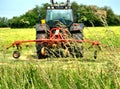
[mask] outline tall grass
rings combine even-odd
[[[120,43],[120,26],[114,26],[112,27],[107,27],[109,28],[103,27],[89,27],[91,28],[87,27],[86,27],[84,31],[85,35],[85,38],[94,40],[98,40],[99,41],[104,45],[110,46],[119,47]]]
[[[119,33],[120,26],[115,26],[107,28],[103,27],[85,27],[84,32],[84,37],[85,39],[98,40],[104,44],[110,45],[109,44],[109,42],[113,42],[111,44],[115,46],[119,46],[120,42],[119,44],[120,40],[119,42],[120,36],[120,31]],[[35,35],[35,30],[34,28],[30,29],[16,29],[4,28],[0,28],[0,42],[3,41],[4,41],[4,45],[6,45],[10,44],[15,41],[18,40],[31,40],[36,38]]]
[[[117,65],[113,63],[110,64],[110,62],[105,64],[100,63],[100,64],[97,65],[93,63],[82,63],[75,61],[67,62],[63,62],[65,63],[58,61],[60,62],[51,62],[51,64],[48,63],[46,66],[46,62],[41,62],[43,63],[37,62],[21,62],[23,63],[17,62],[12,62],[12,63],[8,65],[8,64],[5,65],[0,67],[0,85],[1,89],[119,89],[120,85],[120,69],[119,71],[120,66]]]
[[[10,50],[5,50],[6,47],[14,41],[17,40],[28,40],[35,39],[35,30],[33,29],[17,29],[3,28],[5,29],[0,28],[0,89],[119,89],[120,87],[120,60],[119,62],[120,57],[119,55],[120,35],[119,31],[120,27],[109,27],[109,29],[108,29],[101,27],[97,27],[87,28],[87,26],[84,30],[85,39],[96,40],[100,41],[103,48],[99,55],[98,59],[96,61],[92,60],[91,51],[93,51],[94,50],[87,51],[84,58],[80,59],[65,58],[61,59],[52,59],[48,58],[47,60],[30,60],[32,59],[36,59],[34,52],[35,47],[34,46],[36,44],[29,44],[33,46],[32,47],[28,48],[23,47],[23,49],[21,52],[23,57],[22,57],[18,60],[14,60],[11,55],[12,51],[14,48],[8,49]],[[26,60],[20,61],[22,60],[20,59],[28,59]]]

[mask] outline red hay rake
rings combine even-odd
[[[14,59],[15,58],[19,58],[20,56],[20,52],[19,51],[21,48],[21,44],[27,43],[31,43],[35,42],[41,44],[41,45],[45,43],[47,44],[47,47],[50,47],[54,44],[56,44],[56,46],[69,43],[71,44],[72,43],[89,43],[92,45],[88,48],[96,47],[95,46],[99,48],[101,51],[100,42],[98,41],[84,40],[76,40],[72,38],[67,38],[68,34],[67,35],[67,30],[62,28],[52,28],[49,32],[49,37],[47,38],[42,38],[35,40],[28,40],[16,41],[12,43],[12,44],[7,47],[8,50],[10,47],[16,47],[17,51],[14,51],[13,54]],[[97,50],[95,50],[94,53],[94,57],[96,60],[97,56]]]

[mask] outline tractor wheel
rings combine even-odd
[[[13,58],[18,59],[20,56],[20,52],[18,51],[14,51],[12,55],[13,55]]]
[[[44,44],[36,44],[36,47],[38,59],[43,59],[47,57],[47,55],[46,51],[47,51],[44,46]]]
[[[44,55],[45,48],[44,50],[45,44],[43,43],[44,44],[40,44],[38,41],[36,44],[36,48],[38,59],[43,59],[47,57]],[[36,40],[39,39],[43,38],[47,38],[47,33],[45,32],[36,31]],[[39,28],[40,30],[40,27]]]

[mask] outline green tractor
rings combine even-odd
[[[55,4],[53,0],[51,0],[51,6],[47,7],[46,16],[45,22],[43,19],[41,24],[37,24],[36,26],[36,47],[37,55],[39,59],[43,59],[49,57],[66,57],[70,56],[75,57],[83,57],[83,46],[81,45],[82,43],[83,38],[83,34],[84,24],[82,23],[75,23],[74,19],[73,12],[72,8],[70,4],[70,1],[68,0],[67,1],[65,4],[60,4],[56,3]],[[38,41],[39,39],[43,39],[43,41],[42,42]],[[68,39],[72,39],[74,41],[68,41]],[[48,40],[46,40],[44,39],[49,39],[49,41],[51,41],[53,42],[48,42]],[[79,42],[77,41],[80,40]]]
[[[97,47],[94,52],[94,59],[98,58],[97,57],[98,50],[101,50],[100,43],[99,41],[95,41],[87,40],[83,39],[83,34],[84,24],[82,23],[75,23],[76,21],[74,20],[72,7],[70,5],[70,1],[68,0],[67,1],[65,4],[55,4],[53,0],[51,0],[51,6],[47,7],[46,15],[46,19],[45,20],[41,20],[41,24],[37,24],[36,27],[36,39],[34,40],[21,40],[15,41],[9,46],[7,48],[8,50],[11,46],[12,47],[16,46],[17,49],[13,52],[13,57],[17,59],[18,58],[20,57],[21,44],[27,43],[36,42],[36,49],[37,55],[39,59],[51,58],[68,57],[78,58],[79,57],[83,57],[84,50],[83,47],[83,43],[89,43],[91,44],[89,48],[89,49],[95,47],[95,48]]]

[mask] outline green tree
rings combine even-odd
[[[8,19],[4,17],[0,17],[0,27],[8,27],[9,26],[8,23]]]
[[[81,22],[85,24],[87,26],[103,26],[104,22],[101,20],[105,19],[109,26],[110,25],[120,25],[120,15],[115,15],[111,8],[110,8],[106,6],[102,8],[98,7],[94,5],[86,6],[88,5],[79,5],[78,3],[74,2],[71,3],[71,4],[74,14],[73,12],[74,18],[74,22]],[[34,8],[26,12],[25,14],[18,17],[13,17],[13,18],[9,20],[9,23],[10,27],[18,28],[19,26],[19,28],[22,27],[22,28],[27,27],[33,27],[36,23],[40,23],[41,18],[42,19],[45,19],[46,13],[46,8],[51,5],[47,3],[45,4],[44,4],[41,6],[37,6]],[[7,19],[3,18],[5,19],[1,18],[3,19],[0,18],[1,23],[0,22],[0,26],[4,24],[2,24],[4,22],[5,27],[7,25],[8,27],[7,22],[8,22]],[[106,16],[103,15],[105,15],[104,12],[106,12]],[[79,13],[80,17],[78,15]]]

